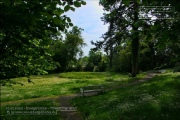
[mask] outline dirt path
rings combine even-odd
[[[119,86],[115,87],[105,90],[106,92],[110,91],[121,88],[125,88],[126,87],[135,85],[144,83],[151,80],[152,77],[153,79],[153,77],[158,75],[159,74],[161,73],[155,73],[151,72],[149,73],[142,79],[132,82]]]
[[[79,111],[76,110],[76,107],[74,112],[74,110],[70,111],[72,110],[68,111],[60,111],[60,114],[63,120],[83,120],[81,115]],[[77,97],[81,96],[78,94],[75,94],[66,96],[61,96],[58,98],[60,105],[60,107],[70,108],[74,108],[74,106],[70,104],[70,100],[71,100],[76,97]]]

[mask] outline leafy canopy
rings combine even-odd
[[[66,32],[68,27],[73,26],[70,18],[62,14],[70,10],[74,11],[76,7],[87,4],[83,1],[73,0],[64,1],[58,0],[45,0],[47,1],[41,0],[1,0],[0,5],[0,70],[1,68],[0,75],[0,79],[24,75],[28,76],[32,74],[39,73],[45,73],[44,69],[45,70],[52,69],[53,67],[51,58],[51,54],[48,49],[53,39],[57,38],[59,35],[59,31]]]

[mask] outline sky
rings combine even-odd
[[[104,25],[104,23],[105,22],[101,21],[101,17],[102,17],[104,12],[103,7],[99,5],[99,0],[84,0],[86,1],[86,5],[82,5],[81,7],[75,9],[75,11],[69,11],[66,13],[64,14],[71,18],[71,20],[75,27],[76,26],[77,26],[85,30],[83,31],[82,32],[82,38],[83,36],[85,43],[88,45],[84,47],[83,48],[84,56],[87,56],[89,52],[90,48],[96,47],[92,45],[91,45],[90,41],[94,40],[92,41],[102,40],[102,38],[100,38],[106,31],[107,33],[108,28],[108,24]]]

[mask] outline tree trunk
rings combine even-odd
[[[136,77],[136,75],[138,71],[138,58],[139,44],[139,39],[138,34],[139,36],[138,31],[138,25],[136,24],[138,20],[138,5],[136,1],[134,1],[134,18],[133,22],[134,20],[132,27],[133,31],[132,44],[131,43],[132,47],[132,77]]]
[[[111,46],[110,50],[110,54],[109,58],[110,62],[109,64],[110,68],[112,68],[112,64],[113,54],[113,50]]]

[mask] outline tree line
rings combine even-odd
[[[12,77],[26,76],[28,77],[33,74],[43,74],[68,71],[103,71],[130,72],[134,78],[138,72],[153,69],[157,69],[180,66],[180,33],[179,29],[180,25],[179,19],[180,19],[179,9],[180,3],[178,0],[171,1],[167,0],[162,1],[158,0],[100,0],[99,3],[103,6],[104,10],[109,12],[104,13],[101,19],[105,24],[109,24],[108,31],[102,35],[103,40],[92,41],[92,44],[96,46],[90,50],[88,56],[83,56],[82,47],[86,46],[81,34],[82,34],[83,29],[73,25],[70,18],[63,14],[70,10],[75,11],[75,8],[81,7],[81,5],[87,4],[83,1],[75,0],[66,0],[62,1],[56,0],[50,1],[34,0],[36,1],[28,0],[2,0],[0,4],[0,79],[8,79]],[[144,6],[173,6],[173,17],[172,19],[140,19],[140,8],[146,7]],[[153,7],[151,13],[145,9],[143,14],[152,14],[152,11],[156,9]],[[163,14],[168,17],[172,16],[169,12]],[[62,37],[62,32],[65,32],[65,38]],[[72,29],[68,31],[71,26]]]
[[[75,8],[81,7],[81,5],[87,4],[83,1],[75,0],[45,0],[47,1],[41,0],[1,0],[0,3],[0,79],[8,79],[12,77],[25,76],[29,76],[33,74],[46,74],[48,70],[53,70],[56,66],[52,59],[52,54],[50,50],[50,47],[54,40],[58,39],[60,32],[68,33],[67,29],[73,25],[70,18],[63,14],[70,10],[75,11]]]
[[[101,18],[106,25],[108,22],[109,26],[108,31],[102,35],[103,40],[98,40],[92,43],[97,47],[94,49],[103,49],[106,53],[108,57],[109,61],[109,67],[116,71],[129,71],[134,78],[140,70],[159,69],[171,67],[175,67],[180,66],[180,56],[179,49],[180,51],[179,26],[180,26],[179,21],[179,8],[180,2],[177,0],[172,1],[168,0],[162,0],[164,1],[156,0],[150,0],[152,1],[146,0],[100,0],[100,3],[108,13],[104,13],[104,16]],[[143,15],[145,14],[148,16],[155,17],[155,19],[143,18],[139,15]],[[157,11],[157,7],[161,8],[160,12]],[[145,9],[143,11],[139,11],[143,9],[141,8]],[[151,9],[148,9],[150,5]],[[169,10],[171,12],[165,12]],[[162,17],[168,17],[164,19]],[[166,19],[169,17],[171,19]]]

